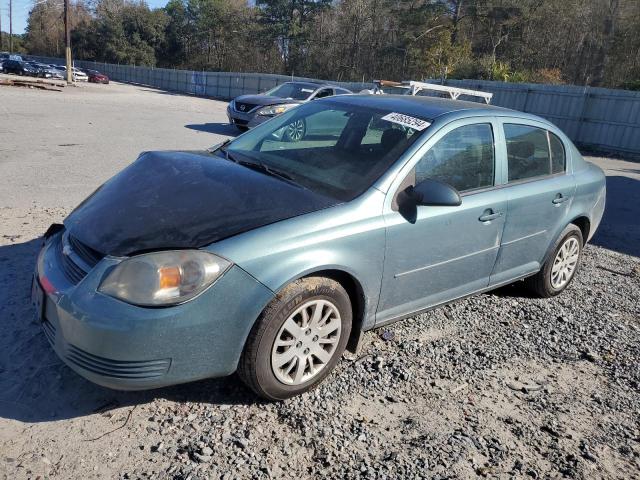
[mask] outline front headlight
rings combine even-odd
[[[273,116],[278,115],[298,105],[296,104],[284,104],[282,105],[277,105],[269,106],[261,109],[256,113],[259,115],[269,116]]]
[[[104,280],[98,290],[105,294],[135,305],[144,306],[164,306],[182,303],[200,294],[221,276],[232,265],[229,261],[208,252],[199,250],[177,250],[149,253],[132,257],[121,262]]]

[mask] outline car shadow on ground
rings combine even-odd
[[[185,129],[186,128],[198,131],[203,132],[234,137],[238,136],[241,132],[233,125],[226,123],[205,123],[203,124],[191,124],[185,125]]]
[[[149,403],[158,397],[183,402],[187,401],[229,405],[252,404],[261,401],[245,387],[235,375],[227,378],[205,380],[185,385],[140,392],[123,392],[110,390],[91,383],[74,372],[59,359],[47,341],[40,325],[36,320],[30,297],[31,277],[42,239],[38,238],[27,242],[0,246],[0,345],[0,417],[27,422],[38,422],[74,418],[125,406]]]
[[[615,251],[640,258],[640,180],[624,176],[607,176],[606,206],[603,218],[596,234],[592,240],[593,244]]]

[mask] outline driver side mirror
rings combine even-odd
[[[432,179],[426,179],[407,189],[407,193],[416,205],[431,206],[459,206],[462,202],[459,192],[449,184]]]

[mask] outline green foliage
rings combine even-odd
[[[203,70],[271,72],[330,79],[361,81],[376,79],[400,80],[430,78],[473,78],[517,82],[568,83],[599,85],[628,85],[634,89],[640,74],[640,3],[609,0],[254,0],[169,0],[164,8],[152,9],[142,0],[79,0],[72,2],[72,42],[75,57],[109,62]],[[60,0],[38,0],[30,13],[25,43],[28,50],[35,54],[59,56],[64,55],[64,35]]]
[[[511,74],[509,64],[502,62],[494,62],[490,67],[490,80],[495,80],[499,81],[508,82],[510,78]]]
[[[18,54],[24,54],[28,53],[28,51],[25,40],[25,36],[21,34],[13,34],[11,38],[12,40],[13,53]],[[9,51],[9,33],[2,31],[2,44],[0,48],[0,51]]]
[[[467,63],[471,58],[471,44],[468,42],[452,43],[450,30],[441,30],[434,40],[424,49],[424,56],[423,77],[430,78],[438,78],[445,81],[453,71],[454,73],[458,67]]]
[[[102,1],[97,6],[97,17],[93,29],[96,55],[98,60],[116,63],[153,66],[157,63],[155,53],[164,40],[164,30],[168,23],[168,17],[162,9],[150,10],[145,4],[137,3],[112,4],[109,0]]]
[[[635,79],[637,80],[632,80],[624,83],[620,85],[621,88],[629,90],[640,91],[640,79]]]

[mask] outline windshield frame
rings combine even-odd
[[[344,110],[349,116],[358,113],[366,113],[375,116],[382,116],[398,111],[385,108],[357,105],[335,100],[335,96],[325,99],[303,104],[280,115],[254,128],[233,140],[224,146],[224,150],[240,156],[250,161],[262,163],[275,170],[281,171],[292,177],[293,181],[308,189],[318,193],[345,201],[350,201],[358,197],[374,186],[399,162],[406,162],[406,153],[413,151],[413,147],[422,143],[422,139],[431,135],[432,130],[428,127],[422,131],[414,130],[412,134],[406,138],[406,142],[401,150],[396,151],[392,149],[385,153],[371,164],[370,168],[363,177],[363,183],[348,189],[341,189],[335,185],[316,177],[301,176],[299,171],[294,171],[279,163],[274,162],[268,151],[263,152],[259,150],[264,142],[274,133],[293,121],[308,110],[314,110],[320,106],[326,107],[325,112],[335,109]],[[239,142],[246,141],[250,137],[255,137],[252,149],[244,149],[234,148]],[[346,157],[345,161],[356,166],[358,160],[354,157]],[[433,120],[422,114],[420,119],[431,123]],[[309,147],[309,150],[317,150],[324,147]],[[305,118],[322,110],[306,114]],[[314,166],[303,162],[299,162],[303,165]],[[340,138],[345,130],[341,130],[339,136]],[[360,147],[370,144],[360,143]],[[337,143],[329,148],[334,149]],[[403,113],[401,108],[399,113]],[[350,127],[345,125],[345,129]]]
[[[322,86],[306,82],[302,82],[290,81],[277,85],[269,90],[268,90],[262,94],[264,95],[276,98],[288,99],[300,101],[306,101],[310,99],[318,90]],[[307,87],[309,89],[314,89],[306,97],[302,98],[289,97],[285,97],[280,95],[275,95],[276,91],[287,85],[298,85],[305,86],[300,88],[301,92],[303,87]]]

